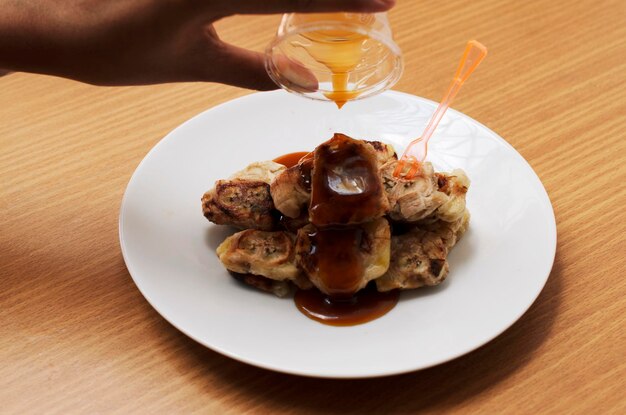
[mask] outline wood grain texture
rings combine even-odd
[[[438,100],[444,91],[466,40],[475,37],[490,47],[490,55],[469,82],[454,106],[501,134],[530,162],[548,191],[556,213],[559,241],[553,272],[538,300],[514,326],[485,346],[461,358],[425,371],[381,379],[346,381],[310,379],[274,373],[233,361],[194,343],[164,321],[140,295],[124,266],[118,242],[117,223],[120,200],[132,172],[149,149],[170,130],[200,111],[249,92],[212,84],[184,84],[121,88],[98,88],[56,78],[17,73],[0,77],[0,413],[191,413],[242,414],[487,413],[626,414],[625,254],[626,212],[626,1],[498,1],[494,0],[430,2],[401,0],[389,17],[406,59],[406,72],[396,89]],[[217,26],[224,39],[260,51],[273,34],[278,17],[231,17]]]

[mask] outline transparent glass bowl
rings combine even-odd
[[[365,98],[391,88],[399,79],[403,70],[402,53],[394,40],[386,13],[367,14],[347,13],[328,13],[324,14],[284,14],[276,35],[265,51],[265,66],[270,77],[283,89],[309,98],[334,102]]]

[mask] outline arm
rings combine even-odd
[[[219,18],[237,13],[248,14],[298,12],[347,11],[370,12],[384,11],[393,6],[395,0],[0,0],[0,69],[40,73],[64,77],[99,85],[124,85],[187,81],[219,82],[254,89],[275,89],[274,85],[265,72],[262,55],[227,44],[220,40],[212,25]]]

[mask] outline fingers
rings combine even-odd
[[[243,49],[232,45],[224,44],[220,47],[219,58],[212,62],[209,77],[209,81],[222,83],[239,87],[258,90],[272,90],[278,88],[268,75],[265,69],[263,54]]]
[[[244,88],[260,90],[271,90],[279,88],[266,71],[264,55],[225,43],[220,40],[213,26],[205,26],[203,35],[199,42],[198,47],[192,47],[189,55],[191,64],[185,65],[190,70],[190,79],[223,83]],[[286,59],[284,56],[278,56],[272,62],[273,73],[280,77],[281,84],[302,92],[312,92],[318,90],[318,82],[313,73],[296,61]],[[179,58],[178,62],[187,60]],[[198,51],[204,49],[204,53]],[[188,45],[194,43],[190,41]]]
[[[304,13],[317,12],[333,12],[340,11],[370,13],[386,11],[395,5],[395,0],[259,0],[224,0],[215,2],[214,7],[218,8],[217,12],[224,15],[237,14],[266,14],[296,12]]]
[[[263,90],[271,90],[279,88],[267,74],[263,54],[253,52],[230,45],[223,45],[224,58],[218,60],[220,66],[214,66],[211,77],[213,81],[250,89]],[[277,74],[280,78],[280,83],[292,90],[303,92],[315,92],[318,88],[318,82],[313,73],[297,62],[289,60],[281,56],[276,61]]]
[[[212,81],[218,82],[250,89],[263,90],[271,90],[279,88],[269,76],[265,68],[264,58],[262,54],[239,48],[235,46],[224,44],[221,49],[222,57],[215,62],[210,75]],[[296,62],[280,57],[277,61],[277,68],[281,78],[281,83],[293,90],[304,92],[315,92],[318,87],[318,82],[314,75],[308,69]]]

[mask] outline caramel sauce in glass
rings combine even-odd
[[[320,30],[304,33],[303,37],[311,41],[306,49],[310,56],[318,62],[324,65],[331,71],[332,91],[324,95],[335,103],[340,110],[346,102],[357,97],[359,92],[349,87],[349,80],[351,72],[356,68],[366,51],[365,43],[370,37],[357,32],[341,29],[333,29],[331,30]],[[365,26],[371,26],[375,20],[373,16],[368,14],[344,13],[316,14],[297,14],[294,21],[301,24],[329,20],[339,24],[357,24]]]

